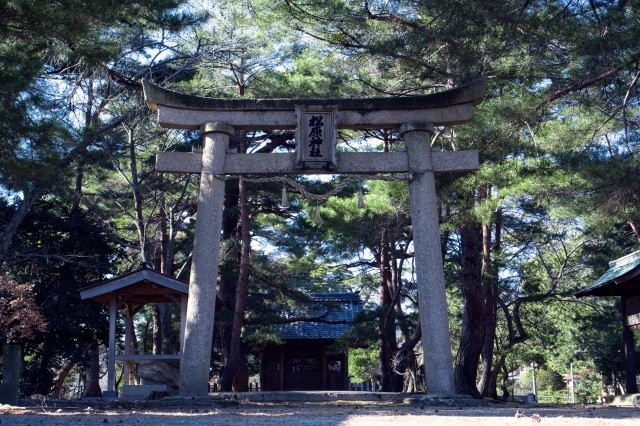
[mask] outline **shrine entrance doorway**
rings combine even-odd
[[[303,173],[357,174],[406,173],[408,178],[420,320],[427,392],[443,395],[455,394],[452,358],[435,185],[435,173],[471,171],[478,168],[478,151],[432,151],[430,142],[436,126],[447,126],[468,122],[473,118],[474,106],[482,102],[486,92],[486,77],[461,87],[430,95],[390,98],[342,99],[213,99],[187,95],[160,88],[147,81],[143,82],[146,102],[151,109],[157,111],[159,123],[162,127],[200,130],[204,140],[202,153],[159,152],[156,161],[156,171],[201,174],[185,333],[180,375],[180,395],[197,396],[207,394],[218,268],[224,194],[224,177],[228,175],[277,175]],[[273,129],[296,129],[296,154],[243,154],[227,152],[229,140],[236,130],[268,130]],[[335,152],[337,129],[397,129],[404,141],[406,152]]]
[[[336,390],[348,390],[347,360],[346,353],[332,354],[327,353],[326,347],[334,341],[308,340],[289,341],[282,345],[276,345],[270,346],[261,351],[261,390],[266,391]]]

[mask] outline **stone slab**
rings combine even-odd
[[[640,394],[632,394],[618,395],[614,396],[610,404],[610,405],[614,406],[625,407],[633,407],[640,408]]]
[[[220,398],[242,402],[293,403],[334,402],[342,401],[361,402],[379,402],[428,405],[435,406],[485,406],[490,404],[486,401],[474,399],[466,395],[449,395],[414,393],[376,392],[348,391],[267,391],[263,392],[222,393],[212,394],[211,398]]]
[[[102,398],[117,398],[118,396],[118,395],[117,391],[102,391]]]
[[[293,111],[296,106],[310,106],[323,108],[337,106],[340,111],[348,110],[357,111],[363,116],[372,111],[385,110],[416,110],[450,106],[469,103],[475,105],[481,103],[486,94],[488,76],[483,76],[464,85],[440,92],[424,95],[358,98],[353,97],[345,98],[298,98],[258,99],[242,98],[238,99],[202,97],[178,92],[158,86],[145,79],[142,82],[145,101],[152,110],[156,110],[161,106],[166,106],[190,110],[225,111]]]
[[[198,130],[204,123],[215,122],[223,122],[237,129],[248,130],[267,130],[278,129],[283,130],[294,129],[298,121],[294,110],[288,111],[213,111],[184,109],[166,106],[160,106],[158,110],[158,122],[163,127],[168,128]],[[376,129],[385,128],[390,129],[397,128],[404,123],[412,121],[423,121],[432,123],[437,126],[453,125],[466,123],[472,120],[474,115],[474,105],[470,103],[437,108],[413,110],[388,110],[368,111],[364,113],[357,111],[341,111],[336,118],[336,126],[340,129]]]
[[[388,173],[406,173],[408,169],[408,160],[406,151],[394,152],[337,152],[337,167],[329,171],[320,169],[300,170],[295,169],[296,160],[295,153],[242,154],[232,153],[227,153],[225,158],[223,174],[228,175],[253,174],[257,175],[264,174],[276,175],[281,174],[305,173],[316,174],[365,174]],[[462,151],[432,151],[432,159],[434,172],[439,173],[472,171],[478,169],[479,164],[478,150],[464,150]],[[157,152],[155,170],[161,172],[186,173],[200,173],[202,168],[202,153],[193,152]]]
[[[157,384],[158,385],[124,385],[120,394],[120,398],[127,399],[151,399],[157,393],[164,393],[169,394],[174,391],[168,387],[170,386]],[[104,391],[103,394],[104,397]]]

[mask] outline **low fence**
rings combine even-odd
[[[361,382],[363,383],[350,383],[349,386],[349,391],[353,391],[377,392],[379,389],[379,387],[377,383],[365,382]]]
[[[517,395],[511,395],[506,399],[507,401],[527,403],[555,404],[571,404],[573,403],[571,395],[567,393],[567,394],[555,392],[553,393],[540,392],[536,395],[532,393]]]

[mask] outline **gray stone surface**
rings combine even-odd
[[[223,175],[228,174],[286,174],[295,170],[295,155],[280,154],[258,155],[226,154],[229,137],[235,129],[293,129],[296,125],[295,105],[317,106],[334,105],[338,107],[336,122],[338,128],[366,129],[371,128],[401,128],[407,148],[407,153],[338,153],[336,173],[402,173],[408,170],[410,177],[410,199],[414,233],[414,240],[427,386],[428,393],[454,394],[453,369],[442,263],[434,172],[473,171],[478,165],[477,151],[432,154],[429,141],[434,125],[464,124],[472,119],[474,106],[482,102],[486,92],[486,77],[462,87],[432,95],[400,98],[334,99],[235,100],[202,98],[173,92],[143,81],[146,102],[150,108],[157,111],[159,124],[167,128],[200,129],[206,136],[201,161],[199,154],[161,153],[157,159],[157,171],[202,173],[201,178],[191,279],[184,337],[184,354],[181,365],[180,392],[183,396],[198,396],[206,394],[214,315],[215,297],[224,191]]]
[[[614,396],[610,404],[610,405],[624,407],[623,406],[640,408],[640,394],[637,393],[633,394],[618,395]]]
[[[399,97],[322,99],[318,98],[306,99],[302,98],[294,99],[229,99],[201,97],[185,94],[162,88],[146,80],[142,81],[145,99],[149,107],[154,110],[161,105],[193,110],[230,111],[242,112],[251,111],[293,111],[296,105],[302,105],[318,107],[331,107],[338,106],[340,111],[350,110],[357,111],[364,115],[372,111],[385,110],[411,110],[432,108],[456,105],[469,103],[473,105],[479,104],[485,96],[487,83],[487,77],[483,76],[462,86],[434,94]]]
[[[159,393],[165,396],[172,393],[174,391],[169,386],[161,384],[149,385],[151,384],[141,385],[124,385],[120,394],[119,397],[123,399],[151,399],[155,395]]]
[[[337,152],[337,168],[326,172],[320,169],[311,170],[306,172],[312,174],[321,174],[325,173],[340,174],[406,173],[408,169],[407,152],[400,152]],[[224,174],[228,175],[249,174],[281,174],[304,173],[305,171],[295,170],[295,153],[243,154],[227,153],[225,159]],[[479,165],[478,150],[465,150],[456,152],[438,151],[432,152],[433,168],[434,172],[456,172],[476,170]],[[202,166],[202,153],[166,152],[157,152],[155,169],[160,172],[187,173],[200,173]]]
[[[449,125],[469,122],[473,117],[473,107],[483,100],[486,92],[487,78],[482,77],[464,86],[435,94],[403,97],[328,99],[217,99],[200,97],[179,93],[161,88],[147,81],[142,81],[146,102],[151,109],[158,111],[158,120],[161,125],[168,128],[197,129],[206,122],[222,122],[243,130],[294,129],[297,121],[295,111],[296,106],[315,108],[338,108],[339,112],[336,118],[337,128],[358,129],[387,128],[397,128],[404,122],[419,121],[429,122],[438,125]]]
[[[203,127],[203,131],[214,130],[216,131],[204,134],[203,160],[198,202],[194,246],[186,318],[183,355],[180,372],[180,394],[185,396],[194,395],[204,395],[208,392],[209,370],[213,332],[220,243],[221,235],[224,194],[224,180],[215,177],[223,172],[225,155],[230,137],[234,129],[221,123]]]
[[[142,363],[138,365],[137,373],[143,384],[162,384],[177,388],[179,385],[179,369],[175,366],[162,362],[150,362],[148,363]]]
[[[417,287],[424,359],[425,377],[427,392],[433,394],[453,395],[455,391],[447,305],[446,301],[445,286],[435,183],[435,178],[432,165],[430,138],[433,131],[433,125],[422,123],[413,123],[402,126],[401,131],[408,154],[408,166],[412,179],[409,184],[410,207],[411,211]]]
[[[202,124],[212,120],[218,120],[227,122],[237,128],[245,130],[294,129],[297,119],[294,111],[222,111],[192,110],[167,106],[161,106],[158,110],[158,121],[161,126],[168,128],[189,129],[194,130],[199,128]],[[449,125],[465,123],[473,118],[473,103],[418,110],[385,110],[371,111],[364,114],[358,111],[340,111],[337,117],[337,128],[345,129],[398,128],[402,123],[415,119],[428,121],[438,125]]]
[[[273,391],[268,392],[222,393],[214,395],[227,399],[244,402],[269,403],[308,403],[346,401],[415,404],[423,404],[437,406],[487,406],[487,402],[483,400],[476,400],[466,395],[451,395],[381,392],[343,391],[289,391],[283,392]]]

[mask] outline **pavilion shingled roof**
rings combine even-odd
[[[180,297],[181,295],[188,294],[188,284],[182,281],[149,268],[144,263],[141,268],[129,272],[123,275],[80,289],[80,293],[81,299],[91,299],[104,304],[108,306],[112,294],[131,302],[140,303],[166,303],[170,297]]]

